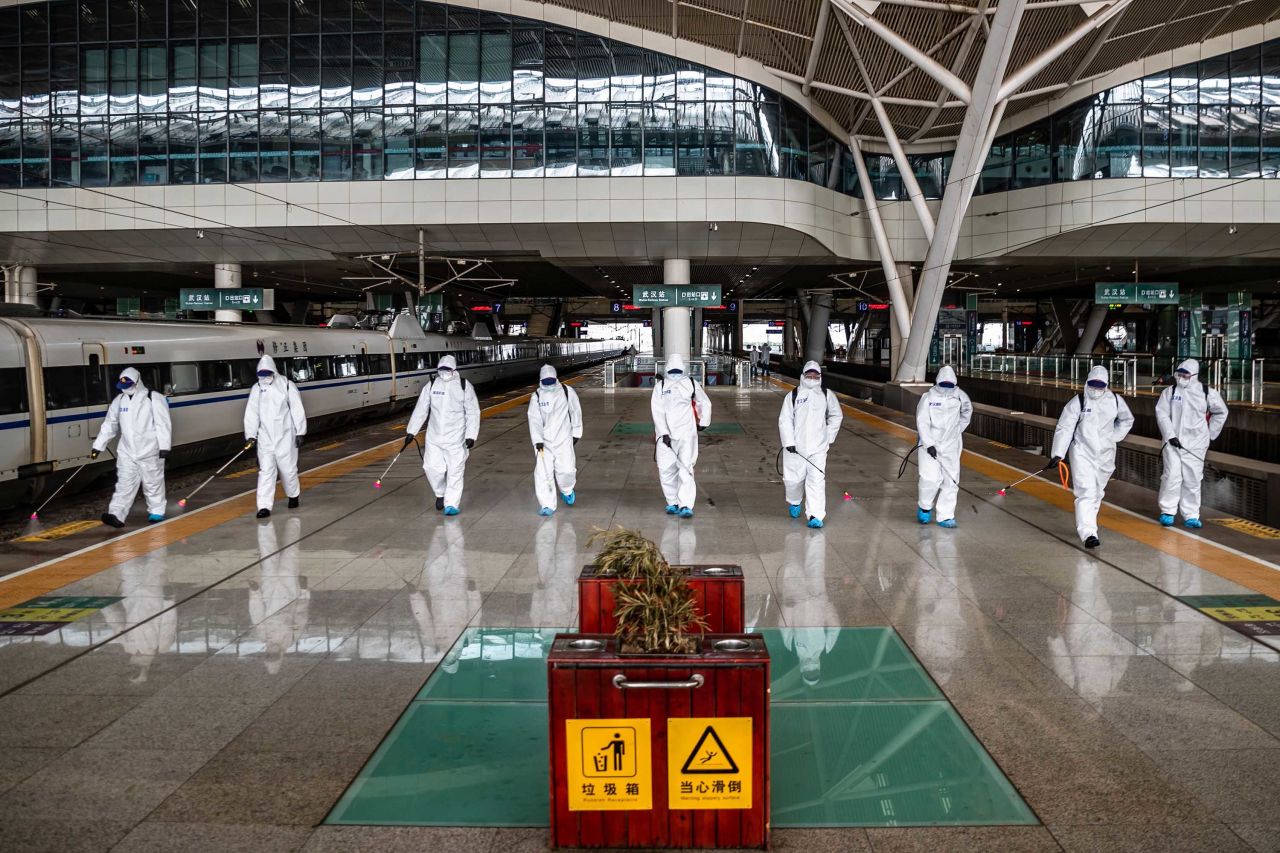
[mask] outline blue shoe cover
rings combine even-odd
[[[801,505],[798,504],[794,505],[788,505],[788,510],[790,517],[794,519],[799,517],[801,513]]]
[[[938,526],[949,529],[955,528],[958,525],[954,519],[946,519],[938,521]]]
[[[1184,520],[1184,527],[1188,529],[1199,529],[1203,527],[1201,520],[1197,518],[1193,518]]]
[[[538,514],[545,517],[550,516],[554,513],[554,510],[550,508],[545,507],[540,509]]]
[[[679,511],[679,507],[675,505],[666,505],[665,510],[666,514],[673,515],[677,514]]]
[[[450,506],[446,506],[443,512],[444,516],[455,516],[459,515],[460,511],[457,507]]]
[[[684,518],[692,518],[694,514],[692,509],[688,507],[681,507],[678,513],[679,517]]]
[[[1173,526],[1175,522],[1175,516],[1171,514],[1161,514],[1159,517],[1159,522],[1161,525],[1166,527]]]
[[[932,515],[932,511],[919,508],[917,510],[917,521],[921,524],[927,524],[930,522]]]
[[[809,528],[818,529],[822,528],[824,525],[823,521],[812,516],[809,520],[807,525]]]
[[[152,523],[160,522],[165,520],[165,516],[161,514],[155,514],[153,513],[148,515],[148,521]]]
[[[575,504],[576,500],[576,492],[571,492],[568,494],[562,494],[562,498],[565,504],[571,506]]]

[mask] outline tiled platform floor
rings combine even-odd
[[[1029,494],[988,502],[1000,484],[965,470],[959,529],[919,527],[913,517],[915,482],[895,479],[903,442],[866,421],[850,420],[829,460],[831,511],[826,530],[812,533],[787,517],[774,467],[778,389],[712,389],[717,419],[741,424],[742,435],[704,435],[700,483],[717,501],[688,523],[664,517],[650,447],[642,436],[611,435],[614,425],[647,418],[645,392],[583,389],[588,430],[580,446],[579,504],[546,521],[536,516],[523,411],[487,419],[470,466],[463,516],[447,522],[432,511],[419,469],[403,460],[379,493],[370,487],[381,465],[341,474],[308,489],[300,513],[280,512],[266,525],[245,514],[131,557],[57,591],[61,594],[123,596],[123,600],[45,637],[6,639],[0,651],[0,835],[5,850],[367,850],[537,851],[545,845],[541,830],[317,827],[465,627],[569,625],[574,614],[574,579],[592,529],[618,522],[646,529],[675,561],[741,563],[747,574],[749,623],[761,627],[893,625],[1044,824],[1032,827],[777,831],[780,850],[1277,850],[1280,840],[1280,653],[1208,619],[1172,597],[1248,592],[1191,561],[1210,563],[1203,548],[1184,558],[1113,532],[1095,557],[1074,547],[1070,514]]]

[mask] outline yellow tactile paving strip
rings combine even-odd
[[[193,535],[205,532],[256,509],[255,494],[249,492],[172,519],[166,522],[49,562],[33,570],[0,579],[0,610],[50,592]],[[300,475],[304,490],[326,483],[393,455],[402,442],[397,439],[315,468]],[[481,418],[498,415],[528,402],[530,392],[482,409]],[[569,385],[581,380],[580,376],[564,381]]]
[[[1099,515],[1099,526],[1122,535],[1260,593],[1280,598],[1280,574],[1268,565],[1196,536],[1160,527],[1156,522],[1137,517],[1104,502]],[[1018,486],[1018,491],[1033,496],[1069,513],[1074,512],[1074,496],[1070,490],[1048,480],[1034,478]],[[967,451],[961,456],[963,465],[999,483],[1012,482],[1025,476],[1028,472]],[[842,403],[842,410],[848,415],[881,431],[912,443],[917,440],[915,431]],[[772,383],[789,390],[795,385],[771,377]]]

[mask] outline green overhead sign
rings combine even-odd
[[[692,285],[633,286],[632,304],[637,307],[718,307],[721,303],[721,285]]]
[[[274,291],[269,289],[255,288],[184,288],[180,290],[179,305],[180,310],[212,311],[222,309],[247,310],[272,310],[274,306]]]
[[[1095,303],[1129,305],[1159,304],[1176,305],[1179,301],[1179,284],[1164,282],[1144,283],[1122,282],[1096,282],[1095,287]]]

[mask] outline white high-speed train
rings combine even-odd
[[[416,317],[398,314],[386,332],[282,325],[0,317],[0,504],[10,506],[40,497],[88,459],[92,441],[99,431],[120,370],[131,365],[140,371],[146,386],[169,397],[174,437],[171,467],[231,452],[242,442],[242,413],[260,356],[267,353],[297,383],[305,403],[310,431],[411,406],[443,354],[455,355],[461,375],[475,385],[535,378],[542,363],[552,363],[559,369],[582,367],[621,354],[628,346],[621,341],[538,338],[481,339],[424,332]],[[114,466],[110,457],[100,457],[75,483],[88,483]]]

